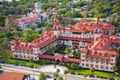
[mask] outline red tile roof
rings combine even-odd
[[[12,42],[15,44],[12,44],[16,47],[14,47],[16,51],[21,51],[32,52],[33,49],[31,48],[33,47],[31,43],[23,42],[22,42],[19,40],[17,41]]]
[[[120,45],[120,37],[118,36],[110,36],[110,38],[111,38],[113,43],[118,43],[116,44]]]
[[[93,32],[97,29],[104,30],[110,30],[114,29],[113,25],[109,23],[101,22],[98,23],[98,24],[94,21],[80,21],[80,22],[75,24],[75,25],[72,26],[72,32]]]
[[[105,36],[104,37],[100,37],[100,38],[96,40],[98,41],[94,41],[93,46],[92,44],[91,49],[107,49],[105,48],[109,49],[111,45],[112,41],[109,36]]]
[[[43,47],[56,40],[56,37],[52,31],[47,31],[43,33],[42,36],[32,41],[33,46],[36,47],[42,48]]]
[[[4,73],[0,73],[0,80],[23,80],[24,76],[24,74],[15,72],[2,72]]]
[[[31,52],[33,51],[33,48],[41,48],[46,46],[56,40],[56,38],[53,32],[51,31],[47,31],[43,33],[40,37],[35,39],[31,42],[30,43],[21,41],[20,40],[12,41],[12,45],[16,46],[14,47],[16,51],[20,51]]]
[[[89,50],[89,53],[88,54],[91,55],[92,57],[99,57],[99,58],[109,59],[110,57],[112,57],[112,56],[117,56],[118,55],[118,52],[112,48],[112,43],[115,41],[115,38],[117,40],[118,38],[114,37],[114,41],[113,38],[110,37],[110,36],[103,35],[102,37],[99,38],[98,40],[94,42],[93,45],[90,45],[88,49]],[[120,40],[120,39],[119,39]],[[120,42],[120,41],[119,42]]]
[[[28,16],[20,18],[21,19],[16,19],[16,22],[17,24],[24,23],[24,24],[29,23],[35,22],[37,20],[38,16],[37,14],[33,14],[33,15]]]

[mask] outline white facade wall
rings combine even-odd
[[[33,52],[36,53],[40,53],[39,48],[33,48]]]
[[[79,47],[86,47],[88,45],[84,42],[79,42]]]
[[[61,34],[61,36],[70,37],[74,37],[87,38],[94,38],[94,35],[91,33],[84,33],[78,34],[74,34],[71,32],[65,32]]]
[[[55,30],[54,33],[55,36],[58,37],[59,37],[60,33],[61,35],[60,31]]]
[[[116,63],[116,57],[114,57],[109,60],[108,64],[107,61],[102,61],[101,59],[94,59],[94,58],[92,58],[93,60],[89,59],[88,60],[86,59],[86,54],[85,53],[81,53],[81,63],[80,64],[80,66],[85,68],[93,68],[98,70],[104,70],[104,71],[114,71],[114,68],[113,67],[115,66],[115,63]],[[94,65],[91,67],[91,65]],[[98,67],[96,67],[96,64]],[[97,61],[98,60],[98,61]],[[111,61],[112,61],[112,62]],[[112,63],[112,64],[111,64]]]
[[[13,45],[11,45],[10,49],[11,47],[11,51],[15,51],[15,46]]]
[[[21,52],[14,52],[13,55],[17,58],[22,59],[28,59],[39,60],[38,54],[34,54]],[[18,57],[16,57],[16,56],[17,56]]]
[[[68,46],[72,47],[72,41],[64,41],[64,44]]]

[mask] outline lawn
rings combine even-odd
[[[77,70],[70,70],[71,73],[81,75],[90,75],[94,74],[98,77],[103,78],[108,78],[113,75],[112,74],[111,72],[98,71],[94,71],[94,73],[90,71],[92,70],[87,69],[81,69]]]
[[[24,60],[14,59],[10,59],[5,63],[10,64],[11,64],[23,66],[34,68],[36,68],[44,65],[55,64],[53,62],[45,60],[34,61],[28,60]]]
[[[99,71],[95,71],[95,75],[99,77],[108,78],[112,76],[112,73],[110,72]]]
[[[40,65],[33,62],[20,60],[11,59],[6,63],[11,64],[23,66],[30,67],[32,68],[35,67],[39,67]]]

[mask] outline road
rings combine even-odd
[[[32,74],[33,76],[33,74],[37,75],[41,74],[40,73],[39,69],[31,68],[20,66],[11,65],[7,64],[1,64],[3,69],[3,70],[8,71],[16,71],[22,73],[28,74]]]
[[[39,70],[41,69],[34,68],[30,68],[21,66],[17,66],[8,64],[1,64],[2,67],[4,71],[13,71],[27,74],[35,75],[39,75],[41,71]],[[106,80],[108,79],[104,79],[94,78],[85,77],[82,75],[77,75],[69,74],[63,75],[61,73],[61,77],[62,76],[66,79],[64,80]],[[48,74],[49,74],[49,73],[48,72]]]

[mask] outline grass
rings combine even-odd
[[[36,68],[44,65],[55,64],[53,62],[45,60],[35,61],[28,60],[14,59],[10,59],[5,63],[10,64],[11,64],[23,66],[34,68]]]
[[[112,73],[110,72],[99,71],[95,71],[95,75],[98,77],[108,78],[112,76]]]
[[[87,69],[81,69],[77,70],[70,70],[71,73],[81,75],[92,75],[93,74],[97,76],[97,77],[104,78],[110,78],[111,75],[112,77],[112,73],[110,72],[98,71],[91,72],[91,70]]]
[[[111,77],[113,73],[111,72],[102,71],[94,70],[94,73],[93,70],[80,68],[79,65],[73,64],[65,64],[65,66],[69,69],[70,73],[80,75],[92,75],[93,74],[97,76],[97,77],[104,78],[110,78]]]
[[[20,60],[11,59],[6,63],[11,64],[23,66],[34,68],[41,66],[40,65],[33,62]]]

